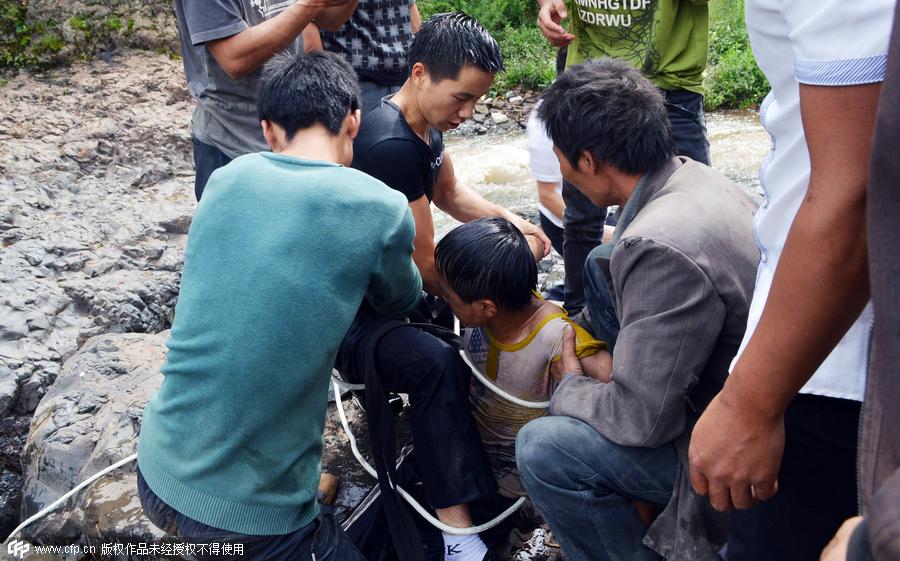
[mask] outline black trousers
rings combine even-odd
[[[822,550],[844,520],[857,514],[857,481],[856,462],[860,403],[856,401],[803,394],[799,394],[792,402],[785,414],[786,445],[778,479],[780,489],[774,497],[748,510],[734,511],[730,516],[726,561],[818,561]]]
[[[431,334],[410,325],[389,331],[380,342],[375,354],[376,367],[384,391],[409,394],[415,460],[428,500],[433,508],[444,508],[469,502],[496,493],[497,485],[473,418],[468,398],[471,373],[456,348]],[[361,382],[372,336],[384,325],[402,323],[378,313],[364,302],[338,351],[335,367],[350,381]]]
[[[168,534],[179,538],[183,545],[196,551],[189,557],[198,561],[218,561],[222,559],[233,561],[364,561],[363,557],[336,520],[330,506],[322,505],[320,513],[311,523],[291,533],[280,535],[249,535],[232,532],[209,526],[184,515],[167,504],[152,491],[138,468],[137,472],[138,494],[144,513],[153,524]],[[230,555],[210,549],[226,547],[235,553]]]
[[[192,135],[192,142],[194,149],[195,175],[195,196],[198,202],[201,198],[202,194],[211,175],[215,170],[230,163],[231,159],[219,149],[211,145],[202,142]]]

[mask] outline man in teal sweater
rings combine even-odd
[[[257,99],[264,135],[272,151],[241,156],[212,175],[190,230],[180,293],[160,390],[146,408],[138,447],[139,489],[145,512],[157,526],[194,543],[228,543],[246,559],[363,559],[329,515],[320,512],[316,501],[329,377],[337,348],[364,298],[382,313],[403,316],[420,297],[421,279],[412,260],[414,224],[404,196],[371,177],[348,167],[360,120],[358,87],[350,65],[332,54],[316,53],[297,57],[279,56],[266,66]]]

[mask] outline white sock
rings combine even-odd
[[[482,561],[488,551],[486,546],[478,534],[466,535],[455,535],[443,533],[443,539],[445,548],[444,553],[444,561]]]

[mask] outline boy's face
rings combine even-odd
[[[444,297],[454,314],[459,320],[462,325],[469,327],[479,327],[483,326],[492,318],[496,315],[496,308],[491,301],[484,300],[480,300],[472,302],[466,302],[454,291],[449,286],[445,280],[441,279],[440,284],[444,293]]]
[[[435,82],[421,64],[417,63],[420,69],[419,107],[429,126],[443,132],[456,128],[473,115],[476,102],[489,91],[495,76],[470,65],[464,65],[455,79],[447,78]]]

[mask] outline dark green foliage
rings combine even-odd
[[[418,0],[418,5],[423,19],[437,13],[455,11],[462,11],[478,20],[485,27],[493,33],[509,27],[535,27],[537,12],[537,2],[533,0]]]
[[[0,3],[0,73],[10,73],[21,67],[44,68],[65,60],[76,58],[89,58],[104,50],[108,49],[118,40],[131,34],[135,24],[134,20],[113,12],[103,16],[86,13],[78,13],[61,22],[51,19],[35,19],[29,12],[27,0],[6,0]]]
[[[29,21],[26,0],[11,0],[0,5],[0,72],[27,65],[38,66],[48,63],[64,48],[64,42],[57,22],[52,20],[44,21]]]
[[[707,90],[705,104],[707,109],[744,108],[758,106],[770,88],[768,82],[756,63],[750,46],[745,23],[743,1],[730,0],[710,3],[710,47],[708,68],[705,83]]]

